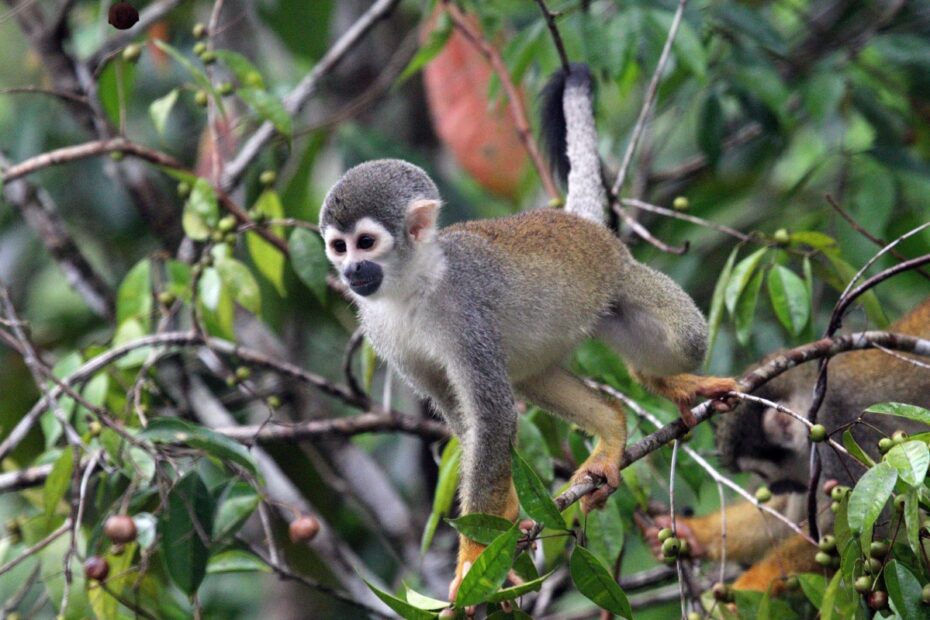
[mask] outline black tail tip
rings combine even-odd
[[[563,100],[566,87],[582,87],[591,90],[592,76],[587,65],[580,63],[571,63],[567,71],[561,67],[551,76],[540,94],[539,111],[542,143],[545,155],[553,170],[563,183],[567,181],[570,165],[567,155],[566,144],[566,123],[563,106]]]

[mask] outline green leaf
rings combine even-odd
[[[54,514],[57,507],[70,486],[73,469],[74,454],[72,449],[64,449],[54,463],[52,468],[44,484],[43,495],[45,514],[47,518],[51,518]]]
[[[802,279],[791,270],[781,265],[774,265],[768,274],[767,285],[773,309],[777,317],[782,324],[791,334],[796,336],[800,334],[807,323],[810,315],[810,300],[807,287]]]
[[[446,445],[441,456],[437,484],[434,494],[432,510],[424,530],[421,545],[421,553],[425,553],[430,545],[441,518],[448,513],[451,509],[459,479],[459,466],[461,458],[461,449],[458,439],[453,437]]]
[[[147,332],[140,319],[132,318],[121,323],[117,328],[114,334],[112,342],[113,346],[119,346],[139,339],[145,336]],[[116,363],[117,368],[134,368],[142,365],[149,355],[152,349],[148,346],[137,348],[120,358]]]
[[[159,530],[162,540],[161,548],[167,571],[173,582],[184,592],[190,596],[196,592],[206,573],[208,554],[207,543],[201,538],[201,532],[207,536],[211,534],[213,506],[207,487],[197,473],[193,471],[183,477],[173,488],[169,494],[167,508],[162,514],[159,523]],[[197,528],[191,519],[196,519]]]
[[[877,328],[883,328],[887,326],[889,322],[879,301],[874,292],[870,290],[858,297],[856,303],[861,304],[870,320],[876,324]],[[843,286],[836,288],[840,290],[855,276],[856,270],[845,261],[838,256],[827,252],[825,255],[838,274]]]
[[[805,573],[798,575],[798,577],[801,588],[805,595],[815,608],[820,609],[822,606],[824,595],[827,585],[826,578],[822,574]]]
[[[843,445],[852,456],[868,467],[871,467],[875,465],[874,461],[857,443],[849,430],[848,429],[843,432]]]
[[[848,521],[850,529],[855,533],[861,533],[871,528],[891,495],[898,477],[896,469],[886,462],[882,462],[869,469],[857,483],[850,496],[848,511]]]
[[[930,410],[913,405],[893,402],[887,402],[873,405],[866,409],[866,413],[873,413],[901,417],[930,425]]]
[[[165,262],[166,273],[168,280],[167,290],[172,293],[178,298],[188,302],[192,299],[191,285],[192,277],[192,271],[190,265],[181,261],[170,259]]]
[[[439,15],[434,26],[425,41],[394,83],[395,88],[407,80],[437,56],[444,48],[449,39],[452,32],[452,21],[447,12],[443,11]]]
[[[157,443],[180,444],[187,445],[193,448],[203,450],[209,454],[223,461],[233,461],[247,470],[253,475],[258,475],[258,468],[252,456],[244,446],[225,436],[208,429],[177,418],[167,418],[161,417],[150,421],[149,426],[140,433],[139,437]]]
[[[729,282],[735,261],[739,251],[740,247],[736,246],[731,252],[716,282],[711,302],[708,320],[708,342],[705,363],[709,362],[723,316],[725,292]]]
[[[735,312],[737,303],[741,297],[744,290],[749,283],[756,268],[767,251],[765,247],[741,260],[734,268],[728,282],[724,293],[725,305],[732,316]]]
[[[545,440],[539,428],[526,416],[519,416],[518,424],[517,444],[520,448],[521,453],[539,476],[547,483],[551,483],[554,477],[554,469],[552,459],[547,450]]]
[[[919,557],[923,552],[920,545],[919,530],[921,523],[919,507],[919,493],[918,489],[909,489],[905,496],[904,515],[906,530],[906,535],[908,543],[913,552]]]
[[[216,194],[214,189],[209,182],[202,178],[197,178],[193,183],[190,196],[185,205],[182,217],[182,225],[187,236],[196,241],[206,240],[210,235],[211,231],[217,224],[219,220],[219,212]]]
[[[235,76],[240,85],[262,89],[266,88],[263,78],[257,68],[243,55],[234,51],[232,50],[213,50],[217,57],[222,63],[226,65]]]
[[[152,304],[152,296],[150,280],[150,263],[149,259],[143,259],[130,269],[124,278],[117,292],[116,309],[118,325],[129,319],[135,318],[143,325],[143,329],[148,330],[150,315]]]
[[[842,577],[842,573],[837,571],[830,581],[824,593],[822,605],[820,609],[821,615],[821,620],[829,620],[834,617],[835,610],[834,606],[836,601],[837,595]]]
[[[405,584],[405,598],[407,602],[420,609],[427,610],[440,610],[449,607],[449,602],[437,599],[427,596],[415,591]]]
[[[124,61],[120,55],[108,62],[100,74],[97,87],[98,97],[105,112],[110,121],[116,126],[120,126],[120,109],[126,107],[126,103],[131,97],[135,80],[136,64]]]
[[[512,527],[513,523],[502,517],[495,515],[480,513],[470,513],[455,519],[447,519],[448,523],[461,534],[481,544],[488,545],[502,533],[507,531]]]
[[[290,235],[289,246],[292,267],[300,279],[314,294],[321,303],[325,304],[327,291],[326,276],[329,270],[329,262],[325,255],[323,244],[318,235],[305,229],[297,228]]]
[[[579,591],[590,600],[603,609],[627,619],[632,620],[633,616],[629,602],[624,592],[612,577],[606,566],[592,553],[583,547],[576,545],[570,559],[570,571],[572,579]]]
[[[204,270],[198,283],[200,301],[208,310],[216,310],[220,303],[221,295],[223,291],[223,282],[217,269],[213,267],[209,267]]]
[[[219,553],[210,558],[207,567],[207,574],[233,573],[250,572],[271,572],[270,567],[260,558],[248,551],[239,549],[230,549]]]
[[[739,342],[744,346],[748,345],[752,332],[752,327],[757,303],[764,273],[763,271],[757,271],[743,292],[737,304],[735,316],[736,335]]]
[[[235,534],[253,513],[260,503],[261,498],[252,486],[242,481],[234,481],[229,484],[221,498],[214,525],[215,539],[219,540]]]
[[[711,90],[704,101],[700,111],[700,120],[697,126],[697,140],[698,144],[711,166],[716,166],[721,154],[725,128],[723,110],[717,93]]]
[[[922,484],[930,464],[930,450],[925,442],[918,441],[907,441],[902,444],[893,446],[883,458],[896,469],[901,480],[915,488]]]
[[[252,273],[242,262],[230,257],[225,257],[215,262],[215,266],[224,285],[228,289],[234,300],[247,310],[255,314],[259,314],[261,309],[261,295],[259,286]]]
[[[283,279],[285,258],[282,252],[255,232],[249,231],[246,235],[246,242],[249,253],[259,272],[271,283],[283,298],[286,294]],[[271,220],[283,217],[284,210],[277,192],[269,189],[262,192],[252,208]],[[276,235],[283,236],[284,231],[282,226],[271,226],[270,231]]]
[[[531,592],[538,591],[544,581],[551,576],[553,571],[537,578],[512,587],[502,589],[488,597],[487,601],[493,603],[508,600],[513,600],[527,593]]]
[[[264,120],[271,122],[279,133],[287,137],[291,136],[293,132],[293,122],[280,100],[263,89],[245,86],[238,89],[237,93],[244,102]]]
[[[365,583],[374,594],[391,609],[397,613],[406,620],[431,620],[436,618],[437,614],[418,608],[407,602],[391,595],[379,589],[367,581]]]
[[[608,565],[613,565],[622,550],[624,539],[624,528],[618,505],[618,494],[613,494],[608,499],[604,509],[591,511],[586,518],[587,548]]]
[[[512,450],[512,470],[513,480],[521,505],[531,518],[541,523],[546,527],[556,529],[565,529],[565,523],[547,489],[529,465],[516,450]]]
[[[917,577],[901,563],[893,559],[887,563],[883,574],[892,609],[898,617],[913,620],[930,618],[930,608],[922,604],[922,586]]]
[[[816,231],[799,231],[791,234],[791,239],[792,245],[799,244],[803,244],[827,254],[836,254],[838,251],[838,244],[836,240],[822,232]]]
[[[517,524],[513,524],[508,531],[500,535],[483,550],[463,579],[456,596],[455,606],[459,608],[475,605],[484,601],[490,596],[495,593],[504,581],[513,563],[516,551],[517,542],[521,534]]]
[[[164,138],[167,121],[168,117],[176,102],[178,97],[179,90],[176,88],[170,91],[164,96],[153,101],[149,107],[149,113],[156,130],[160,137]]]

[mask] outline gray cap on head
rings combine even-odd
[[[363,163],[348,170],[331,189],[325,198],[320,220],[321,231],[331,225],[341,230],[346,230],[363,217],[370,217],[378,221],[397,236],[405,223],[407,205],[416,200],[440,200],[439,193],[435,184],[421,168],[402,160],[394,159],[382,159]]]

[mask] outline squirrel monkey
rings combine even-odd
[[[351,168],[328,192],[319,218],[327,255],[357,304],[362,327],[379,356],[388,361],[420,395],[428,397],[462,443],[460,504],[464,513],[492,513],[514,521],[519,508],[511,477],[510,452],[516,429],[515,393],[577,425],[599,438],[592,453],[575,474],[575,480],[590,475],[607,483],[582,501],[583,510],[599,507],[619,484],[619,468],[627,434],[625,415],[619,403],[601,396],[562,366],[580,340],[593,333],[614,346],[645,382],[684,407],[697,396],[719,398],[737,386],[733,380],[684,374],[701,364],[706,344],[706,322],[689,296],[670,278],[634,260],[625,246],[603,225],[569,212],[539,208],[509,217],[467,222],[440,229],[436,224],[442,200],[434,183],[421,168],[401,160],[376,160]],[[461,579],[484,547],[462,536],[456,573],[449,595],[454,596]],[[588,98],[587,114],[591,114],[587,73],[577,81]],[[600,186],[600,175],[585,182]],[[577,197],[584,187],[568,188]]]
[[[756,472],[776,495],[771,505],[798,524],[807,519],[807,488],[809,481],[809,428],[788,415],[756,403],[746,403],[720,419],[716,435],[722,464],[732,470]],[[876,349],[841,354],[830,361],[826,395],[817,418],[830,433],[856,420],[863,411],[875,403],[894,401],[930,408],[930,370]],[[777,520],[765,514],[747,501],[726,509],[727,536],[726,543],[727,559],[752,566],[734,582],[734,588],[750,590],[782,589],[781,578],[794,573],[821,570],[813,559],[818,549]],[[803,414],[808,412],[817,375],[817,363],[806,363],[792,369],[755,391],[757,395]],[[858,444],[877,462],[881,457],[876,445],[879,439],[901,429],[909,433],[930,431],[926,425],[895,417],[868,414],[865,424],[852,424],[851,431]],[[704,517],[676,518],[679,535],[688,538],[694,548],[703,549],[709,559],[721,559],[721,515],[718,511]],[[865,470],[822,442],[818,447],[822,464],[821,480],[834,480],[851,487]],[[930,298],[890,327],[891,331],[930,339]],[[832,532],[834,514],[829,508],[831,498],[818,490],[818,531]],[[656,519],[655,527],[670,527],[670,519],[665,515]],[[654,536],[649,542],[658,549]]]

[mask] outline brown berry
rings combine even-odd
[[[320,525],[317,519],[311,516],[300,516],[289,524],[289,534],[291,541],[295,543],[302,542],[309,542],[316,536],[320,528]]]
[[[519,525],[519,529],[524,532],[528,532],[532,530],[535,526],[535,522],[531,519],[525,519],[520,521]]]
[[[99,556],[91,556],[85,561],[84,568],[86,578],[101,581],[105,580],[109,571],[109,566],[106,560]]]
[[[823,487],[823,491],[826,496],[831,496],[833,489],[839,485],[839,481],[836,479],[829,479],[824,482]]]
[[[139,11],[128,2],[118,2],[111,5],[108,12],[108,20],[109,24],[118,29],[123,30],[129,29],[139,21]]]
[[[886,592],[879,590],[871,592],[868,597],[868,604],[871,609],[878,610],[885,609],[888,605],[888,596]]]
[[[113,542],[124,544],[135,540],[137,533],[136,526],[133,519],[127,515],[113,515],[106,520],[103,530],[105,535]]]

